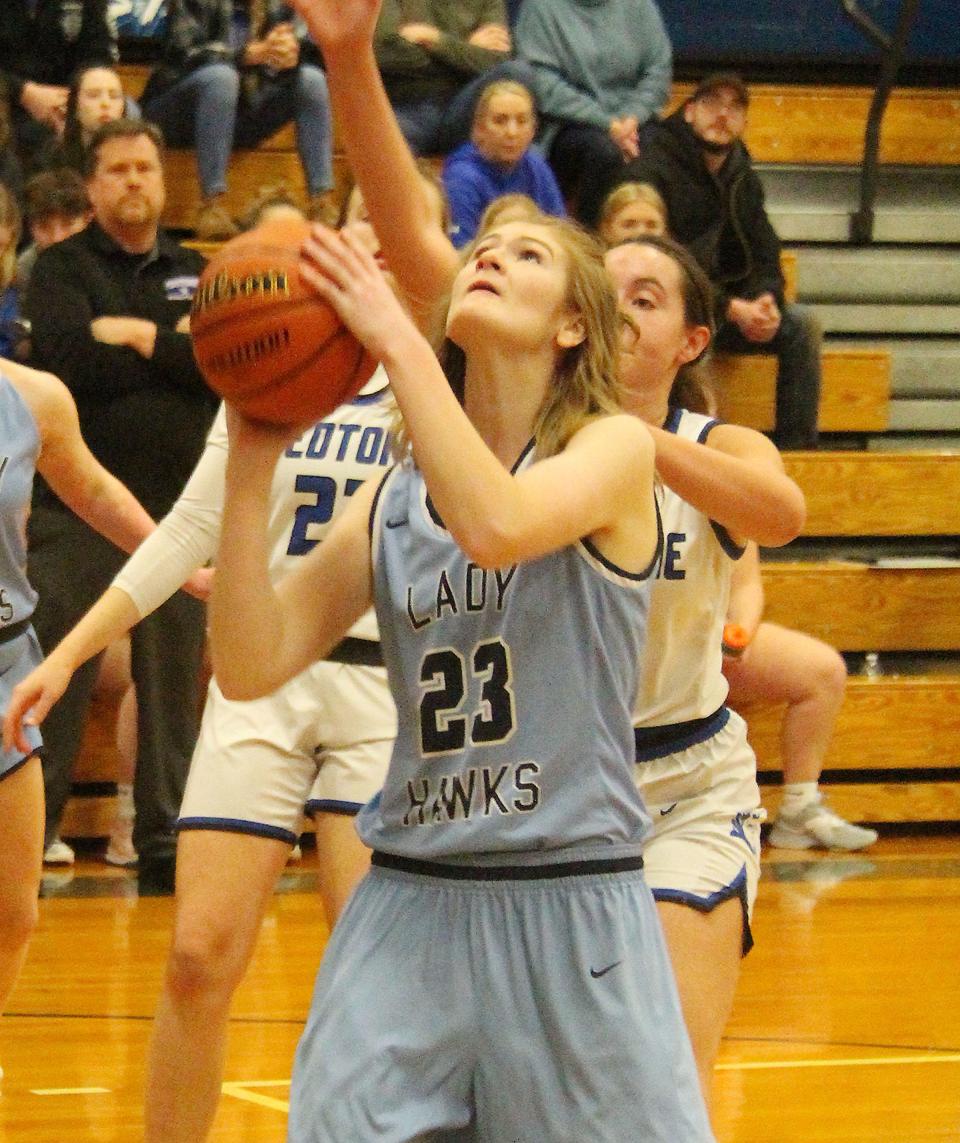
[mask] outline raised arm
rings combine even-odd
[[[728,531],[735,542],[742,544],[751,539],[764,546],[783,546],[798,535],[805,520],[805,503],[802,491],[784,471],[781,458],[774,445],[754,430],[722,423],[712,430],[705,444],[687,440],[657,428],[650,428],[656,448],[656,464],[659,475],[675,492]]]
[[[342,134],[348,162],[358,184],[391,271],[410,302],[418,319],[427,314],[446,291],[460,261],[451,243],[434,219],[426,188],[398,126],[380,77],[373,49],[373,36],[381,0],[292,0],[323,53],[334,117]]]

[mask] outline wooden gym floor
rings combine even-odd
[[[883,839],[865,855],[815,855],[767,849],[754,927],[758,945],[747,959],[716,1078],[716,1122],[720,1143],[914,1143],[960,1139],[960,837]],[[46,872],[39,930],[0,1031],[0,1062],[7,1073],[0,1086],[0,1139],[12,1143],[124,1143],[141,1138],[140,1111],[146,1045],[170,929],[172,899],[137,899],[133,876],[86,859],[67,872]],[[224,1092],[212,1140],[254,1143],[283,1139],[290,1063],[328,930],[313,890],[312,851],[301,866],[290,868],[272,905],[251,970],[235,1001]]]

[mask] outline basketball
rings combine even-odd
[[[299,278],[299,249],[311,226],[305,219],[275,218],[226,243],[209,261],[201,276],[191,310],[191,333],[195,359],[207,382],[215,392],[252,419],[279,425],[300,425],[318,420],[355,395],[377,366],[333,309]]]

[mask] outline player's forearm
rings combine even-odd
[[[685,500],[741,540],[754,540],[763,546],[780,546],[795,538],[803,525],[805,514],[804,496],[795,483],[773,463],[755,462],[688,440],[656,428],[650,428],[655,441],[657,471],[666,484]]]
[[[141,616],[134,602],[124,591],[111,586],[57,645],[47,658],[56,662],[71,674],[84,663],[130,631],[140,620]]]
[[[226,491],[217,569],[209,609],[211,648],[215,673],[225,696],[238,699],[251,698],[273,690],[281,680],[274,681],[270,668],[285,643],[283,610],[269,576],[268,565],[267,528],[271,479],[278,455],[268,449],[250,450],[233,441],[227,464]]]

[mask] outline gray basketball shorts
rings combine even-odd
[[[292,1082],[288,1140],[295,1143],[399,1143],[416,1140],[437,1143],[552,1143],[558,1141],[601,1143],[696,1143],[712,1139],[655,906],[641,871],[578,873],[529,879],[462,880],[381,866],[375,853],[373,866],[338,922],[321,964],[308,1021],[297,1051]]]

